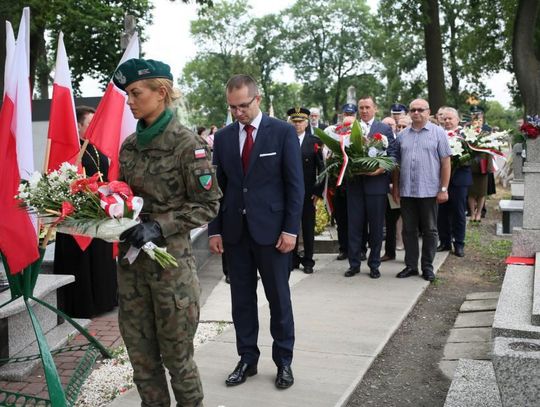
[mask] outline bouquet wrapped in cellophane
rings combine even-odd
[[[68,163],[63,163],[59,169],[45,174],[35,172],[28,181],[22,181],[19,187],[17,197],[25,208],[39,217],[43,223],[63,233],[86,236],[112,242],[119,242],[121,233],[139,223],[138,217],[143,205],[143,199],[134,195],[127,184],[119,181],[99,182],[100,173],[88,177],[78,173],[77,167]],[[163,267],[178,267],[176,259],[163,248],[149,242],[141,248]],[[132,263],[139,251],[133,247],[129,249],[132,254],[129,259]]]
[[[326,170],[318,176],[322,179],[327,175],[337,179],[336,185],[340,186],[345,176],[352,176],[368,174],[380,168],[390,171],[394,169],[396,165],[394,160],[385,153],[388,146],[388,141],[385,135],[377,133],[370,137],[365,137],[362,133],[362,129],[356,119],[352,123],[348,123],[331,128],[329,134],[315,127],[315,134],[319,137],[332,153],[326,160]]]

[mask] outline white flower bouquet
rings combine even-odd
[[[86,177],[78,173],[78,168],[68,163],[63,163],[59,170],[45,174],[34,172],[28,181],[22,181],[16,197],[27,210],[37,214],[44,223],[56,228],[61,232],[74,235],[81,235],[104,240],[110,242],[117,242],[121,233],[139,223],[138,217],[143,205],[142,198],[134,196],[129,186],[123,182],[113,181],[107,183],[99,181],[100,173],[95,174],[91,177]],[[178,267],[176,259],[163,248],[147,244],[141,248],[163,267]],[[135,255],[128,259],[133,262],[140,251],[134,249]]]

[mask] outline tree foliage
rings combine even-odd
[[[77,90],[83,75],[87,74],[105,83],[109,80],[121,55],[120,38],[124,27],[123,20],[125,14],[129,13],[135,16],[140,27],[150,22],[152,6],[148,0],[107,1],[103,0],[33,0],[27,1],[16,0],[2,3],[0,10],[0,23],[8,19],[17,28],[23,6],[31,6],[30,64],[32,84],[36,80],[37,89],[42,97],[47,97],[47,89],[51,81],[50,73],[54,64],[58,32],[63,30],[75,90]],[[46,45],[46,39],[49,35],[52,41]],[[2,26],[1,33],[6,36]]]
[[[30,65],[31,83],[36,85],[37,90],[41,97],[47,97],[48,88],[52,80],[50,73],[55,61],[56,45],[59,30],[64,32],[64,39],[71,69],[74,89],[77,93],[83,75],[88,75],[99,80],[103,84],[107,83],[121,56],[120,39],[124,29],[124,15],[129,14],[135,17],[140,35],[144,41],[143,27],[150,23],[153,4],[150,0],[6,0],[0,2],[0,62],[0,92],[3,88],[3,80],[5,53],[5,20],[10,21],[16,31],[23,7],[29,6],[31,11],[30,44]],[[194,2],[206,7],[211,6],[213,0],[180,0],[184,3]],[[47,43],[47,37],[52,40]]]
[[[297,0],[293,6],[281,13],[288,38],[287,61],[293,65],[297,76],[310,91],[307,92],[318,96],[318,100],[312,100],[322,106],[324,117],[330,117],[338,110],[345,96],[344,79],[349,76],[368,72],[377,67],[372,57],[375,53],[373,47],[377,33],[375,20],[365,0]],[[329,92],[334,84],[333,93]]]

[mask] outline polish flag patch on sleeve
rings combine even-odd
[[[194,155],[195,159],[199,159],[206,158],[206,150],[203,148],[199,148],[201,149],[195,149],[194,151]]]

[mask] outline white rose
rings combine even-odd
[[[368,150],[368,156],[373,158],[377,156],[377,149],[374,147],[370,147]]]
[[[42,175],[37,171],[35,171],[31,176],[29,180],[28,180],[30,188],[31,189],[35,189],[40,181],[42,177]]]

